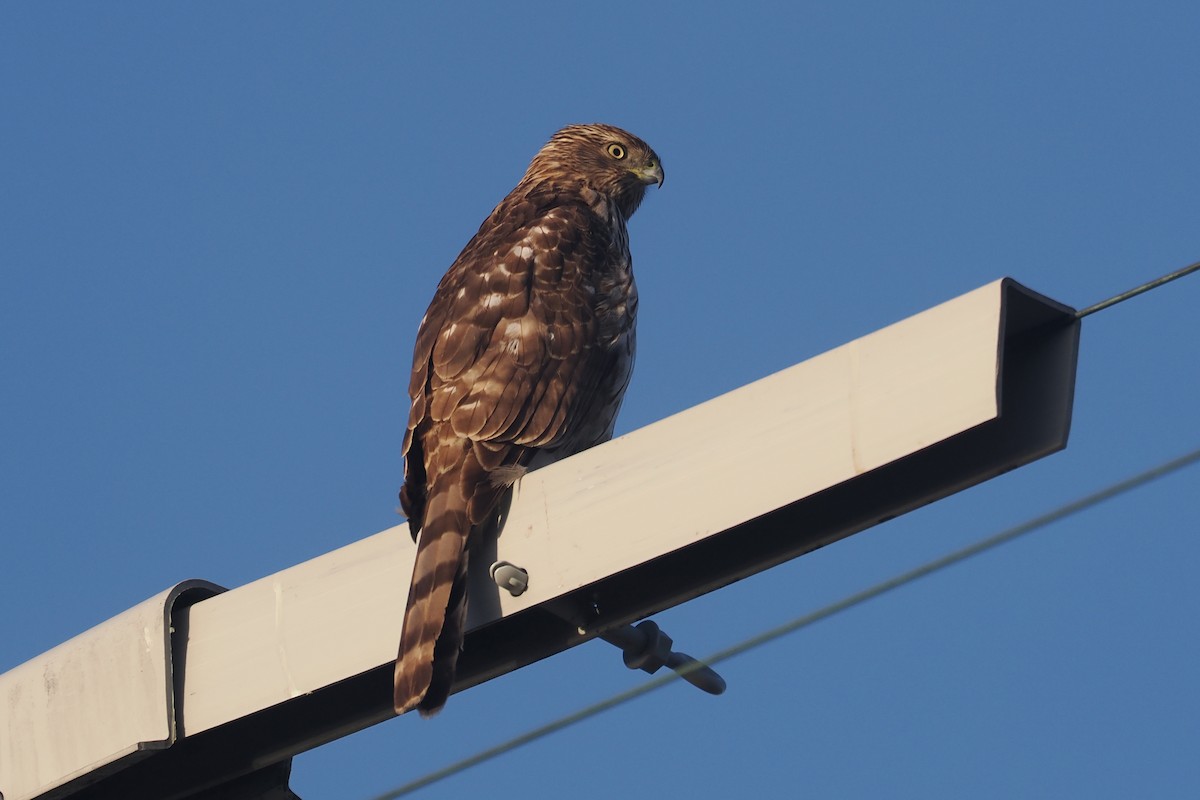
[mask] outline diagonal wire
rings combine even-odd
[[[1080,512],[1200,461],[1200,447],[1189,452],[1017,525],[889,579],[715,653],[707,659],[691,666],[697,668],[729,659],[910,583]],[[393,800],[503,754],[666,685],[690,670],[686,666],[678,672],[669,672],[638,686],[586,707],[377,796],[372,800]]]
[[[1076,318],[1080,319],[1096,312],[1103,310],[1173,281],[1200,270],[1200,260],[1180,269],[1081,310],[1076,312]]]

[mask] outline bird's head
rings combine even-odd
[[[617,127],[600,124],[568,125],[558,131],[534,158],[526,174],[526,181],[582,184],[603,195],[616,204],[627,219],[637,209],[649,184],[663,185],[664,177],[661,161],[652,148],[639,138]]]

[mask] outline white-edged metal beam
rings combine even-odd
[[[592,638],[603,630],[679,603],[1060,449],[1069,429],[1079,326],[1072,311],[1006,278],[715,399],[525,477],[516,490],[499,539],[474,554],[470,620],[457,687],[462,689]],[[175,611],[175,676],[165,661],[167,685],[175,684],[177,742],[74,796],[167,796],[278,764],[295,753],[390,717],[390,679],[414,549],[401,525],[297,566]],[[27,768],[29,747],[0,750],[0,788],[7,800],[23,800],[80,773]],[[487,579],[487,567],[500,558],[529,572],[529,590],[514,598]],[[0,678],[0,695],[39,691],[32,676],[50,653]],[[9,715],[0,730],[10,743],[33,723]],[[19,714],[42,713],[18,699]]]

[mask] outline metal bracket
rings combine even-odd
[[[668,666],[691,684],[710,694],[719,695],[725,691],[726,683],[714,670],[689,655],[671,650],[674,641],[652,621],[644,620],[636,626],[623,625],[598,634],[600,638],[622,650],[624,663],[629,669],[640,669],[650,674],[657,672],[662,666]],[[529,586],[529,572],[506,561],[497,561],[491,565],[489,572],[494,582],[514,596],[520,596]],[[586,628],[578,626],[579,635],[586,635]],[[567,615],[551,610],[558,616],[567,620]]]
[[[626,625],[600,634],[600,638],[622,650],[624,663],[629,669],[639,669],[652,674],[665,665],[679,674],[682,678],[698,688],[710,694],[719,695],[725,691],[726,684],[723,678],[708,666],[686,654],[670,650],[674,642],[653,621],[645,620],[636,626]]]

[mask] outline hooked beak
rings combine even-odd
[[[647,185],[652,184],[656,184],[661,188],[665,180],[665,176],[661,164],[657,159],[653,159],[644,166],[631,171],[643,184]]]

